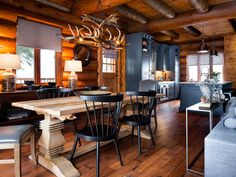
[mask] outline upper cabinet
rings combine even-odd
[[[152,62],[152,43],[153,41],[152,36],[149,35],[144,33],[136,33],[132,34],[126,35],[126,90],[131,91],[138,90],[139,82],[139,81],[143,80],[148,79],[150,78],[152,67],[153,69]]]
[[[159,44],[158,46],[157,57],[156,66],[156,70],[169,70],[170,59],[169,52],[169,45],[165,44]]]

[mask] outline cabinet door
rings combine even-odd
[[[169,70],[169,46],[165,44],[161,44],[158,46],[157,59],[156,66],[157,70]]]
[[[163,53],[164,49],[163,46],[164,45],[160,44],[157,49],[157,57],[156,66],[156,70],[163,70],[163,58],[164,54],[163,56],[164,52]]]

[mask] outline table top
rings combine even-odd
[[[20,107],[29,110],[35,111],[38,113],[43,114],[47,114],[52,115],[57,117],[69,115],[77,113],[85,112],[86,110],[85,104],[83,100],[79,99],[81,98],[77,96],[70,96],[72,97],[57,98],[49,99],[35,100],[18,102],[14,102],[13,101],[12,106]],[[130,99],[128,95],[127,97],[124,92],[124,101],[128,101]],[[157,94],[157,98],[159,98],[163,96],[163,94]],[[90,106],[89,103],[88,106]],[[92,102],[91,105],[92,107]]]
[[[223,102],[213,106],[212,108],[208,110],[209,109],[199,109],[199,106],[202,104],[200,102],[198,103],[186,108],[186,111],[194,111],[205,112],[209,112],[213,111],[217,108],[222,105]]]

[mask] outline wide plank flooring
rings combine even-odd
[[[124,166],[120,166],[120,164],[116,157],[115,149],[112,143],[101,148],[101,176],[106,177],[179,177],[184,176],[188,177],[195,176],[200,176],[190,173],[186,173],[185,168],[185,113],[178,113],[179,101],[172,101],[170,102],[163,103],[157,106],[158,123],[158,127],[155,133],[156,146],[152,145],[151,141],[142,138],[142,155],[138,157],[137,141],[136,139],[132,145],[131,136],[119,140],[119,144],[122,157],[124,162]],[[208,132],[208,119],[207,117],[194,114],[191,114],[189,120],[190,144],[190,159],[193,160],[196,155],[202,150],[203,138]],[[23,177],[51,177],[55,175],[39,165],[35,166],[32,161],[28,159],[29,151],[29,146],[25,145],[22,150],[23,154],[22,157],[22,169]],[[91,177],[95,176],[95,152],[93,151],[73,160],[75,166],[80,172],[82,177]],[[0,176],[5,177],[14,177],[14,169],[13,165],[0,165]],[[64,131],[67,142],[67,145],[72,144],[74,139],[73,132],[73,125],[67,125]],[[203,171],[203,154],[201,153],[199,157],[195,162],[192,168]],[[9,150],[0,151],[0,159],[13,157],[13,152]],[[79,151],[79,146],[77,150]]]

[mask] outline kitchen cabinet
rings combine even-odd
[[[180,50],[178,46],[176,45],[159,44],[158,46],[157,57],[156,66],[156,70],[165,71],[170,71],[172,76],[171,75],[171,80],[173,80],[175,82],[174,91],[171,90],[172,97],[178,98],[179,96],[179,92],[180,88],[179,84],[180,80]]]
[[[156,70],[169,70],[169,63],[170,65],[169,58],[170,60],[169,55],[169,45],[165,44],[160,44],[159,46],[158,44],[157,59],[156,66]]]
[[[154,50],[152,50],[153,42],[153,37],[144,33],[133,33],[135,34],[130,34],[126,36],[126,90],[129,91],[138,91],[139,83],[142,80],[150,79],[154,79],[154,74],[155,66],[153,66],[154,60],[156,60],[154,53],[153,55]]]

